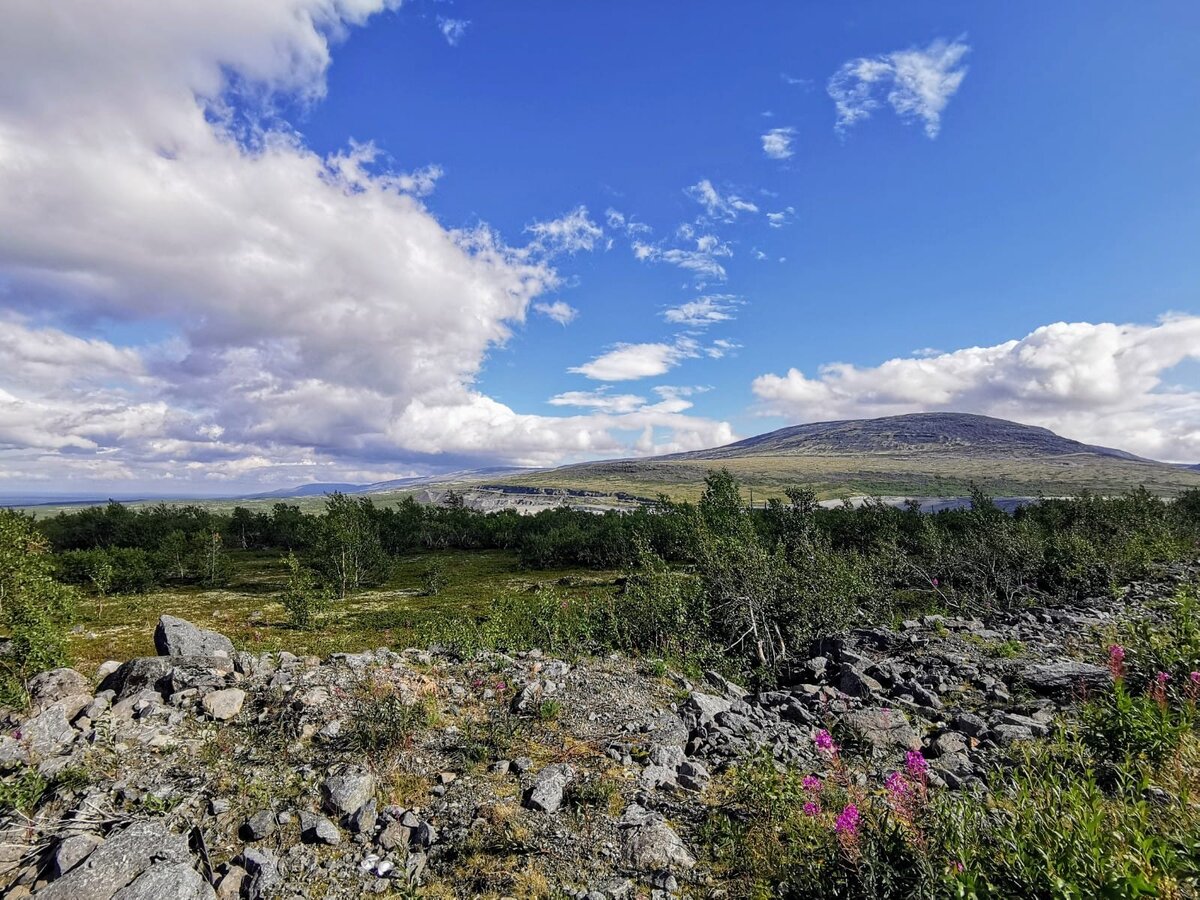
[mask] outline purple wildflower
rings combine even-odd
[[[907,771],[911,777],[918,778],[923,777],[928,770],[929,766],[927,761],[919,750],[907,751],[905,759]]]
[[[812,793],[817,793],[821,791],[823,787],[823,783],[819,777],[810,774],[804,777],[802,781],[802,785],[805,791]]]
[[[803,814],[809,817],[815,817],[820,814],[820,804],[814,801],[808,801],[803,806]]]
[[[860,819],[860,815],[856,804],[848,804],[844,808],[835,821],[834,829],[837,833],[847,838],[854,838],[857,834]]]
[[[837,748],[829,731],[825,729],[818,730],[813,739],[815,745],[819,751],[830,753],[836,753]]]
[[[885,781],[885,787],[893,796],[899,799],[907,795],[910,791],[911,787],[906,777],[898,771],[894,771],[889,775]]]

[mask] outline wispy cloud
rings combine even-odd
[[[575,320],[579,314],[578,310],[563,301],[556,301],[552,302],[537,302],[533,304],[534,311],[551,319],[564,326]]]
[[[768,224],[773,228],[782,228],[791,223],[795,214],[795,207],[787,206],[784,210],[767,213]]]
[[[591,220],[586,206],[580,205],[566,214],[556,219],[536,222],[526,228],[526,232],[533,234],[535,245],[552,254],[562,253],[573,254],[582,251],[592,251],[603,236],[603,229]]]
[[[729,222],[736,220],[741,213],[758,213],[757,205],[733,193],[722,194],[709,179],[703,179],[696,184],[684,189],[688,196],[703,206],[708,217],[716,221]]]
[[[692,246],[666,248],[637,241],[632,246],[634,257],[641,261],[661,261],[691,272],[699,283],[703,283],[706,279],[723,281],[727,274],[720,260],[733,256],[732,248],[713,234],[694,235],[686,228],[682,236],[691,242]]]
[[[603,387],[595,391],[571,391],[558,394],[546,401],[553,406],[570,406],[593,409],[604,412],[620,414],[631,412],[645,406],[648,402],[645,397],[631,394],[620,394],[616,395],[607,393],[607,389]]]
[[[583,365],[570,368],[569,372],[583,375],[594,380],[607,381],[622,381],[662,375],[687,358],[693,358],[699,355],[699,347],[693,339],[680,337],[673,342],[621,343]]]
[[[664,319],[670,323],[698,328],[702,328],[733,319],[736,308],[742,301],[734,295],[726,294],[718,294],[705,296],[667,308],[663,313]]]
[[[470,20],[466,20],[439,16],[437,20],[439,29],[450,46],[457,46],[464,36],[467,29],[470,24]]]
[[[769,130],[761,135],[762,147],[766,156],[772,159],[779,160],[788,159],[794,155],[793,143],[796,130],[792,127],[777,127]]]
[[[949,101],[959,88],[968,70],[961,62],[970,49],[965,42],[937,39],[924,49],[912,48],[872,57],[863,57],[848,61],[831,77],[827,89],[837,108],[836,129],[842,133],[855,124],[868,118],[881,104],[882,96],[902,119],[923,121],[925,134],[932,139],[938,135],[941,125],[941,116]]]

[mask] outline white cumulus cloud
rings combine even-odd
[[[538,313],[547,317],[564,326],[575,320],[579,314],[578,310],[563,301],[539,302],[533,304],[533,309]]]
[[[898,358],[867,368],[838,362],[822,366],[813,378],[794,368],[783,375],[767,374],[754,379],[753,390],[768,412],[801,421],[867,417],[922,411],[958,411],[979,413],[1047,427],[1067,437],[1131,451],[1153,458],[1192,463],[1200,461],[1200,389],[1172,384],[1169,370],[1186,360],[1200,360],[1200,316],[1173,314],[1152,325],[1103,323],[1055,323],[999,345]]]
[[[767,157],[778,160],[788,159],[794,155],[793,145],[795,129],[791,127],[775,127],[761,135],[762,149]]]

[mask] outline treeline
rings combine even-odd
[[[501,598],[488,620],[457,620],[435,628],[429,638],[443,643],[516,649],[531,643],[587,652],[614,648],[754,674],[761,683],[786,678],[791,667],[808,659],[817,641],[850,627],[928,612],[954,611],[975,614],[1051,600],[1069,600],[1101,595],[1150,573],[1160,563],[1195,557],[1200,549],[1200,492],[1193,491],[1171,503],[1140,489],[1118,498],[1085,497],[1043,501],[1007,515],[981,492],[974,492],[970,508],[923,515],[914,504],[897,509],[878,501],[823,510],[811,492],[796,489],[764,509],[749,510],[729,472],[713,472],[697,505],[663,503],[657,516],[659,545],[633,537],[638,560],[619,595],[589,603],[568,603],[551,596],[523,595]]]

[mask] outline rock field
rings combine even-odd
[[[1133,585],[1124,595],[1073,608],[1028,609],[989,621],[932,616],[888,628],[862,628],[822,643],[788,687],[754,694],[712,672],[694,681],[649,662],[619,657],[565,661],[534,652],[461,658],[434,650],[379,651],[320,659],[236,651],[226,637],[163,615],[154,637],[159,656],[104,664],[93,678],[66,668],[40,674],[29,684],[31,708],[24,716],[9,714],[0,741],[0,773],[46,787],[32,812],[0,816],[0,891],[6,896],[85,900],[396,896],[721,897],[726,889],[706,865],[699,829],[717,796],[721,773],[748,754],[762,752],[806,772],[823,770],[812,739],[819,728],[830,728],[866,772],[893,769],[906,750],[920,749],[929,760],[931,782],[955,790],[982,790],[990,765],[1013,744],[1046,737],[1062,709],[1110,678],[1097,653],[1097,630],[1145,613],[1145,599],[1170,591],[1171,575],[1161,583]]]

